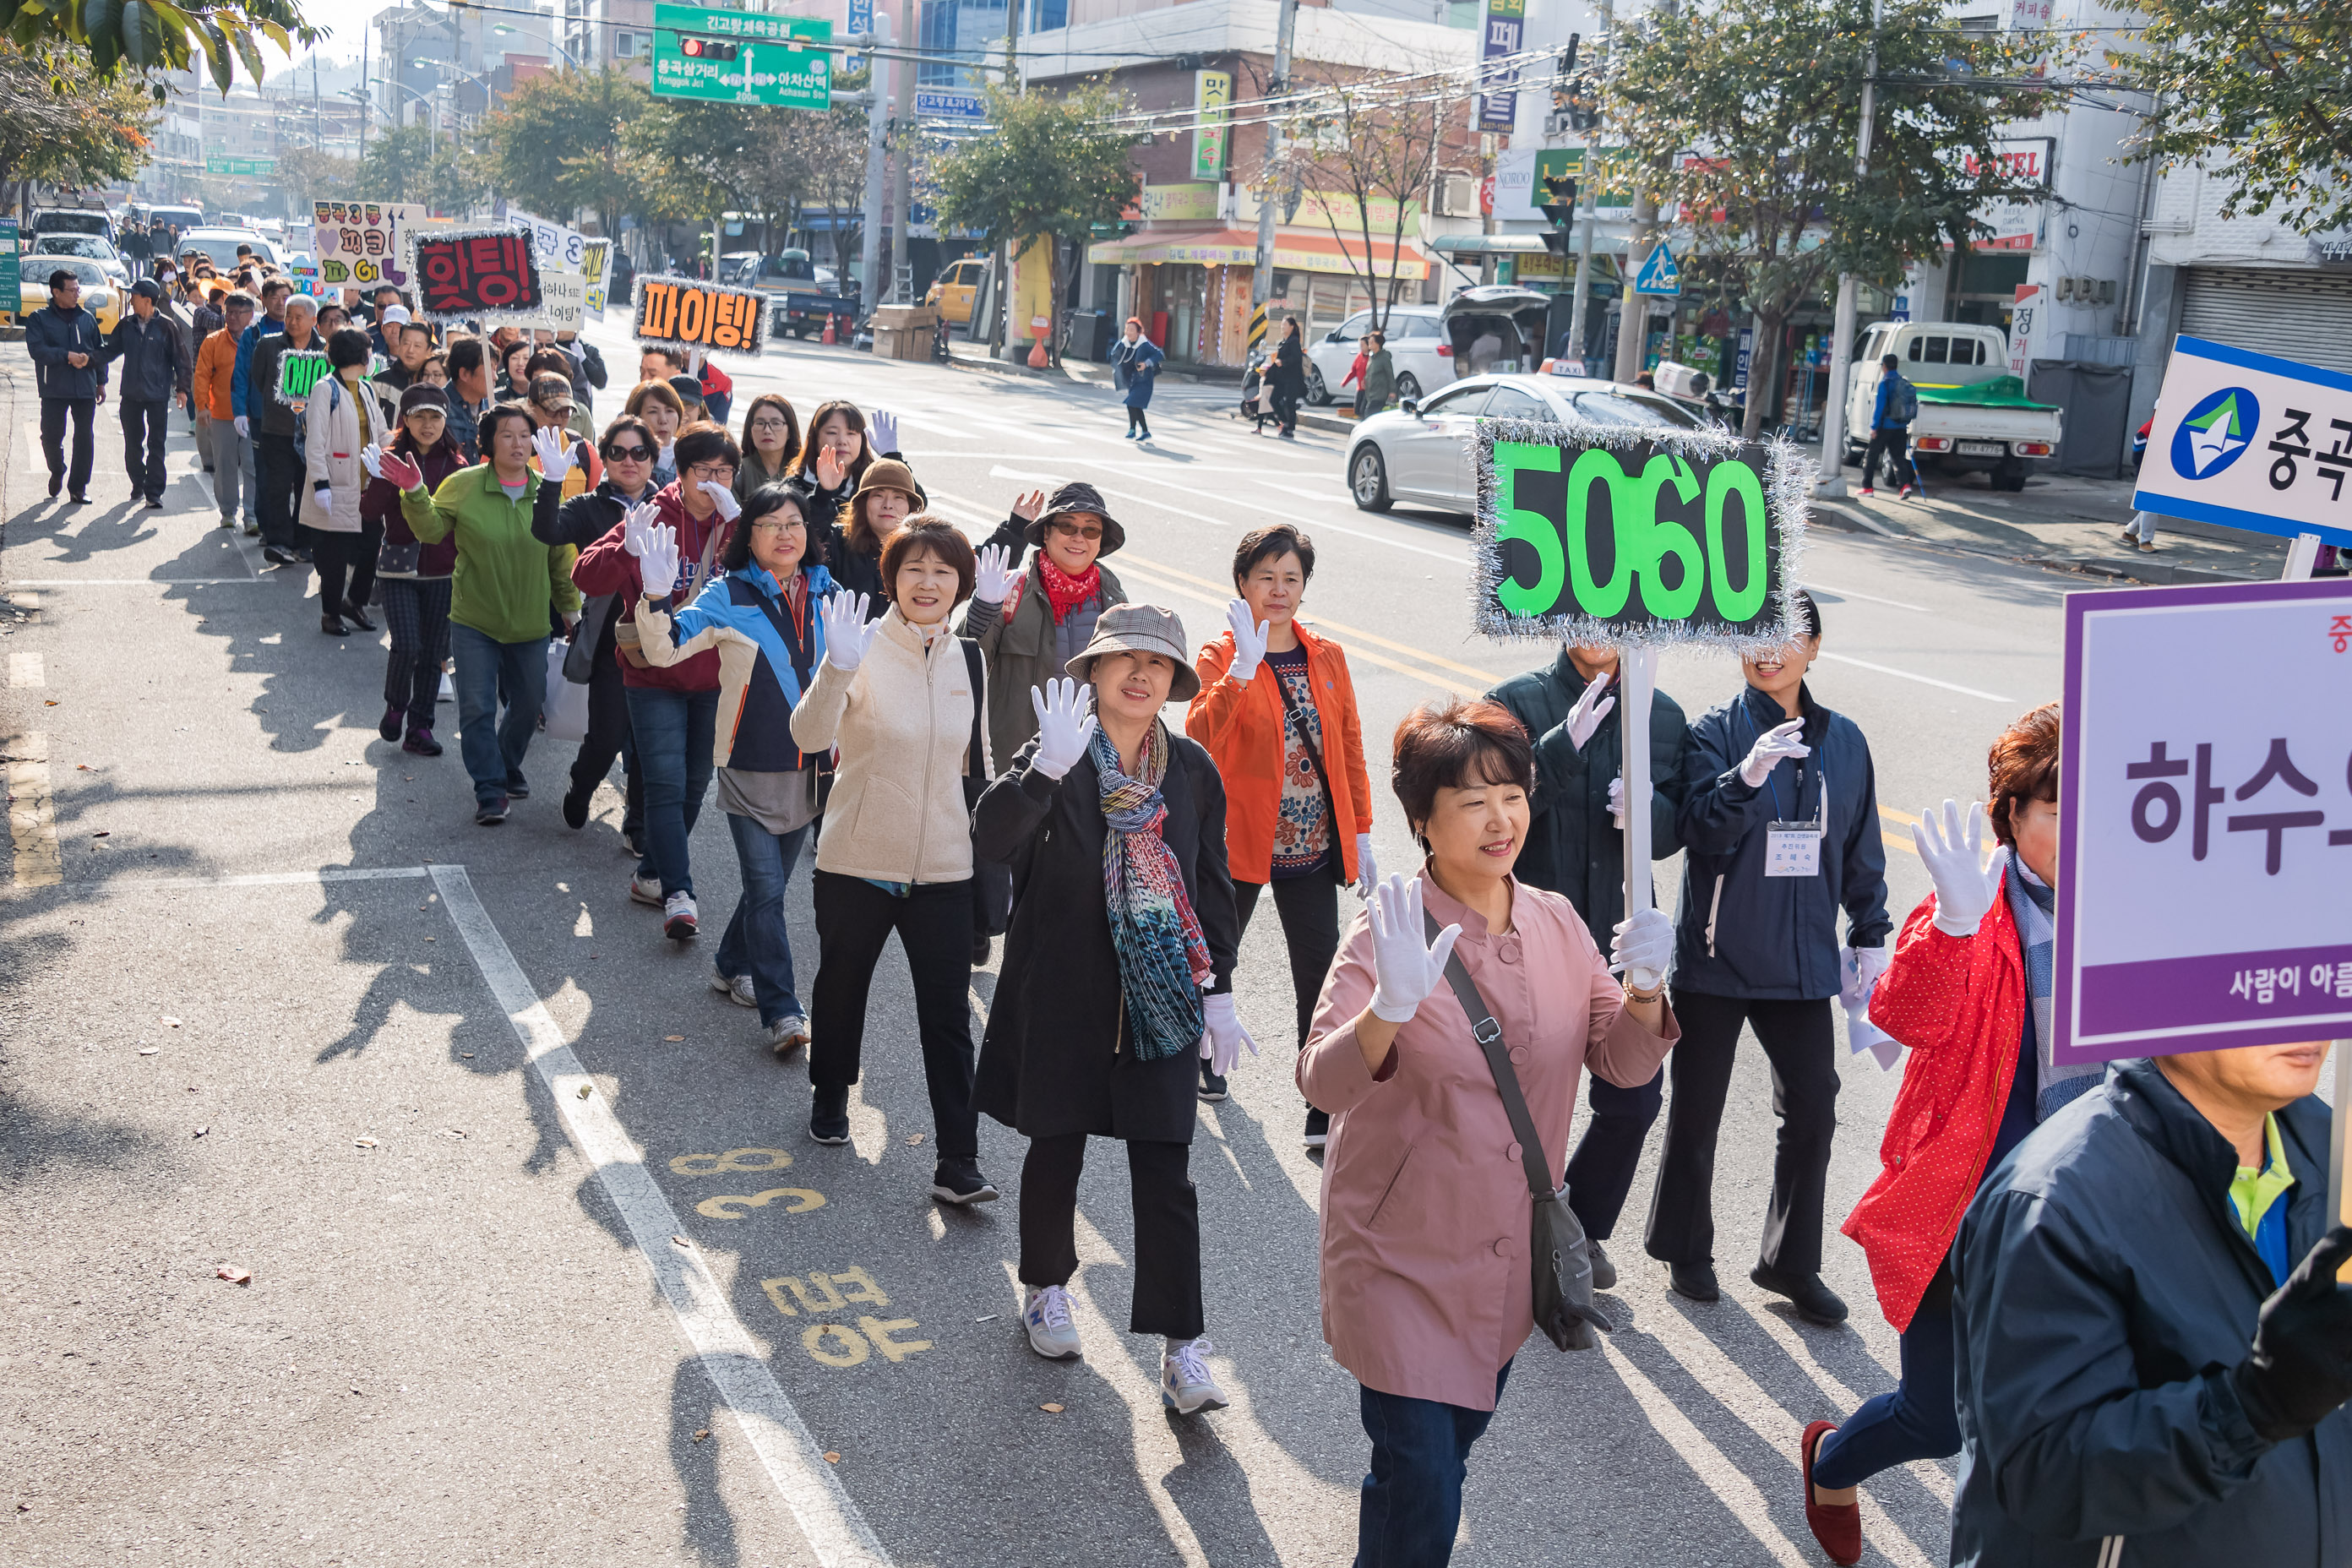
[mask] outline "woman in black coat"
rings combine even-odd
[[[1298,408],[1306,395],[1307,383],[1299,321],[1294,317],[1285,322],[1285,330],[1273,356],[1271,382],[1280,437],[1295,439]]]
[[[1105,610],[1090,644],[1068,663],[1071,676],[1034,697],[1041,730],[982,797],[974,815],[974,855],[1011,865],[1015,890],[1004,960],[978,1063],[975,1106],[1031,1139],[1021,1185],[1023,1320],[1033,1350],[1055,1360],[1079,1353],[1065,1288],[1076,1270],[1075,1222],[1077,1182],[1090,1134],[1127,1142],[1135,1211],[1135,1282],[1130,1330],[1163,1335],[1162,1400],[1182,1415],[1225,1404],[1205,1363],[1196,1193],[1187,1175],[1198,1056],[1227,1068],[1249,1039],[1235,1016],[1230,984],[1240,928],[1224,857],[1224,790],[1208,752],[1159,718],[1164,702],[1187,700],[1199,688],[1179,617],[1163,608],[1129,605]],[[1093,713],[1076,682],[1094,681]]]

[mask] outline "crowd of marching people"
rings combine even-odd
[[[2054,1061],[2051,1021],[2061,713],[2026,712],[1991,742],[1983,805],[1931,812],[1914,837],[1935,892],[1904,919],[1889,909],[1871,745],[1809,682],[1826,628],[1801,592],[1784,647],[1742,659],[1738,684],[1696,718],[1662,692],[1646,706],[1651,797],[1626,798],[1618,652],[1580,645],[1486,694],[1418,708],[1394,731],[1387,799],[1375,791],[1345,650],[1303,619],[1317,546],[1289,523],[1236,539],[1227,623],[1204,642],[1119,581],[1127,529],[1088,484],[1028,493],[979,545],[932,510],[887,413],[762,393],[740,410],[718,367],[648,348],[624,392],[594,349],[566,335],[435,329],[385,290],[356,310],[321,304],[261,270],[204,267],[141,285],[114,334],[86,333],[67,278],[32,324],[52,486],[85,495],[89,400],[119,363],[133,486],[161,504],[161,403],[191,409],[223,526],[257,535],[270,562],[317,573],[322,633],[390,627],[382,737],[430,757],[446,664],[477,824],[497,826],[522,798],[551,679],[584,688],[584,724],[559,809],[578,831],[617,761],[631,896],[681,943],[699,934],[692,833],[715,787],[740,876],[709,984],[749,1010],[779,1058],[806,1058],[811,1140],[846,1144],[878,962],[894,933],[906,955],[943,1205],[997,1199],[979,1155],[982,1114],[1027,1140],[1017,1186],[1023,1331],[1040,1356],[1075,1357],[1076,1193],[1092,1138],[1125,1144],[1134,1215],[1132,1331],[1161,1338],[1161,1394],[1182,1415],[1219,1407],[1189,1155],[1197,1112],[1258,1047],[1234,999],[1242,935],[1270,903],[1291,979],[1302,1140],[1321,1163],[1324,1334],[1358,1384],[1368,1443],[1358,1563],[1437,1565],[1453,1552],[1468,1460],[1534,1328],[1564,1350],[1591,1343],[1629,1249],[1617,1232],[1655,1120],[1666,1121],[1639,1246],[1687,1302],[1717,1301],[1716,1151],[1740,1040],[1751,1033],[1769,1067],[1778,1133],[1750,1280],[1820,1326],[1849,1316],[1821,1272],[1840,1074],[1834,1010],[1866,1015],[1911,1053],[1873,1185],[1844,1222],[1902,1349],[1899,1384],[1797,1444],[1805,1519],[1831,1562],[1861,1559],[1860,1489],[1894,1466],[1960,1455],[1951,1560],[1972,1564],[2336,1563],[2352,1552],[2351,1300],[2334,1285],[2352,1242],[2326,1209],[2330,1112],[2314,1095],[2325,1044],[2226,1049],[2091,1068]],[[1675,914],[1623,857],[1633,811],[1656,858],[1683,858]],[[783,910],[806,850],[817,952],[795,953]],[[1393,811],[1423,858],[1383,878],[1371,829]],[[284,356],[320,349],[327,369],[298,401],[278,395]],[[1130,428],[1146,439],[1151,356],[1129,348]],[[194,344],[154,315],[168,286],[203,302]],[[1000,981],[975,1042],[969,987],[1002,937]]]

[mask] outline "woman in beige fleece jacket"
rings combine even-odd
[[[835,593],[821,612],[825,659],[791,716],[793,741],[803,752],[840,753],[814,858],[814,903],[821,952],[811,1005],[812,1138],[824,1144],[848,1142],[848,1089],[858,1080],[870,978],[889,935],[897,931],[908,961],[939,1156],[930,1194],[950,1205],[991,1201],[999,1195],[977,1167],[977,1122],[972,1102],[974,1048],[968,1026],[973,868],[964,779],[992,776],[983,726],[983,668],[976,644],[951,635],[948,617],[972,591],[976,561],[971,545],[951,523],[919,513],[891,536],[879,564],[889,612],[869,624],[866,595]]]

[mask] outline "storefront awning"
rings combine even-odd
[[[1184,264],[1213,266],[1255,266],[1257,235],[1252,230],[1226,229],[1185,233],[1143,232],[1090,246],[1086,256],[1091,263],[1121,265]],[[1328,234],[1289,228],[1276,228],[1273,264],[1279,269],[1339,275],[1363,274],[1364,244],[1360,238],[1339,239]],[[1427,261],[1410,242],[1400,248],[1377,237],[1370,246],[1371,269],[1378,277],[1418,280],[1427,276]]]
[[[1433,243],[1435,249],[1443,253],[1456,253],[1475,255],[1540,254],[1548,250],[1540,233],[1498,233],[1495,234],[1450,234],[1437,237]]]

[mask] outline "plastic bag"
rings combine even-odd
[[[589,687],[565,679],[563,667],[571,644],[551,639],[547,648],[546,689],[542,710],[544,734],[550,740],[578,742],[584,739],[587,731],[589,710]]]

